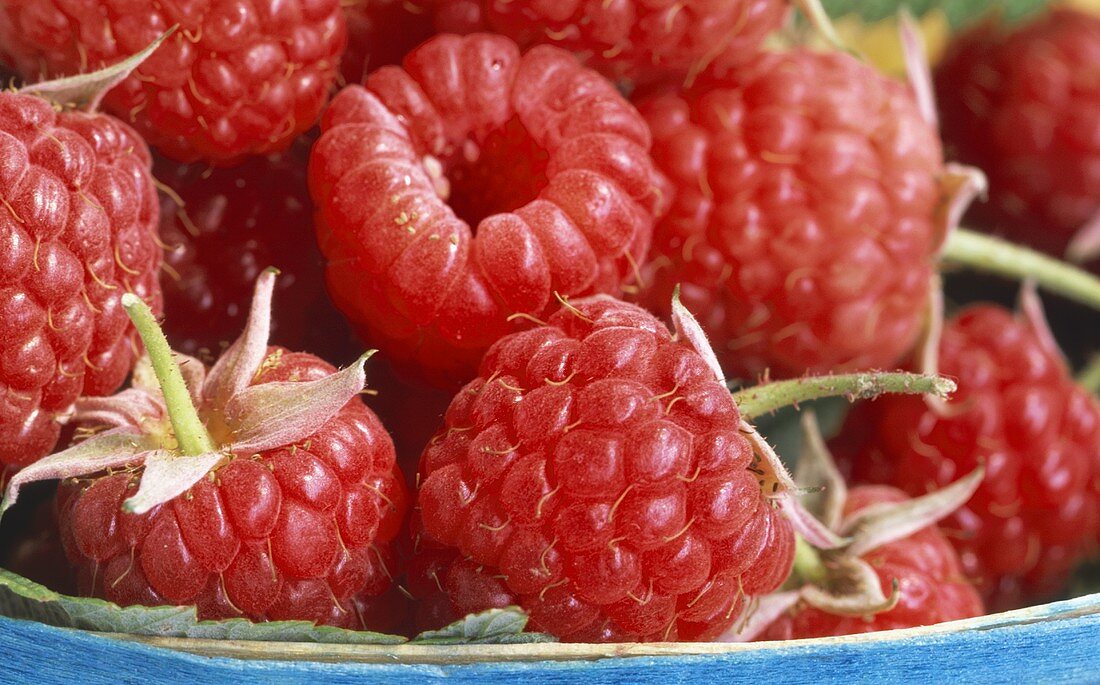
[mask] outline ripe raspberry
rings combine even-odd
[[[370,72],[387,65],[399,65],[407,53],[437,32],[433,19],[432,6],[422,0],[352,0],[343,4],[348,34],[348,46],[341,59],[341,74],[345,83],[354,84],[362,83]]]
[[[61,477],[66,480],[58,499],[62,542],[77,571],[79,590],[123,605],[195,604],[200,618],[246,617],[253,620],[305,620],[346,627],[366,627],[362,617],[375,596],[389,604],[394,560],[390,544],[400,529],[408,495],[395,463],[392,443],[375,415],[356,397],[363,384],[362,362],[339,372],[315,356],[266,346],[273,275],[266,271],[257,284],[257,300],[245,332],[209,372],[196,359],[184,357],[180,368],[189,379],[174,386],[169,369],[176,368],[165,343],[150,338],[155,326],[148,311],[135,315],[163,393],[146,385],[151,371],[142,365],[135,372],[135,386],[117,396],[79,404],[75,420],[116,426],[15,475],[6,501],[11,502],[23,481]]]
[[[198,165],[182,165],[160,158],[154,168],[157,178],[172,190],[161,197],[160,239],[168,245],[165,255],[166,275],[162,280],[166,309],[170,314],[163,327],[176,350],[193,355],[201,349],[219,352],[220,344],[232,340],[244,325],[255,280],[263,269],[272,265],[280,270],[277,295],[279,310],[273,324],[272,339],[277,344],[295,349],[304,348],[317,308],[331,308],[324,293],[323,264],[312,230],[312,214],[306,181],[306,156],[289,153],[275,157],[256,157],[235,168],[211,171]]]
[[[924,120],[909,90],[844,53],[764,53],[726,78],[649,99],[638,105],[654,133],[654,158],[676,188],[672,208],[656,228],[643,301],[656,311],[666,311],[670,291],[679,282],[686,307],[702,314],[701,323],[716,344],[718,356],[727,372],[749,377],[769,369],[774,376],[889,366],[911,347],[920,329],[933,269],[933,254],[943,237],[938,228],[943,163],[936,130]]]
[[[604,78],[580,66],[564,51],[542,45],[521,56],[514,42],[499,36],[477,34],[465,37],[441,35],[420,46],[405,59],[405,68],[383,67],[367,78],[366,88],[350,86],[337,94],[322,120],[323,134],[313,150],[310,166],[310,190],[320,210],[317,238],[328,261],[326,280],[336,303],[358,329],[392,359],[437,379],[455,382],[469,380],[483,352],[495,340],[548,310],[554,292],[567,296],[595,292],[620,293],[647,252],[653,220],[663,210],[662,180],[648,156],[649,131],[637,113]]]
[[[128,127],[110,116],[67,110],[58,113],[48,101],[27,94],[0,91],[0,321],[0,468],[24,466],[49,453],[57,442],[60,427],[57,419],[80,396],[112,393],[125,379],[135,359],[131,327],[120,305],[120,295],[132,291],[160,310],[160,291],[157,278],[162,253],[156,242],[157,202],[146,144]]]
[[[770,32],[780,27],[787,14],[788,0],[709,0],[702,2],[685,2],[673,0],[562,0],[553,3],[541,0],[437,0],[436,14],[446,11],[452,15],[448,22],[449,26],[482,26],[510,37],[524,47],[547,43],[572,51],[589,66],[610,77],[644,81],[695,74],[707,68],[722,71],[747,60]]]
[[[939,349],[940,371],[958,379],[958,391],[944,409],[931,408],[918,398],[888,397],[857,407],[834,446],[839,460],[849,470],[854,482],[891,484],[915,496],[945,484],[984,462],[987,476],[971,501],[942,525],[959,552],[966,575],[975,581],[992,611],[1020,606],[1045,597],[1060,588],[1094,541],[1100,528],[1100,446],[1100,405],[1072,380],[1042,321],[1034,317],[1014,317],[1007,311],[990,304],[967,308],[947,324]]]
[[[417,558],[410,562],[409,589],[425,601],[421,617],[439,621],[492,606],[519,604],[530,613],[532,627],[571,641],[703,640],[716,636],[736,621],[748,598],[772,591],[787,577],[794,552],[793,526],[762,491],[763,473],[731,396],[698,352],[671,337],[664,325],[646,311],[602,295],[577,301],[553,315],[545,326],[507,336],[489,348],[477,378],[460,391],[446,413],[444,426],[422,457],[418,503],[422,532],[415,540]]]
[[[1096,66],[1100,61],[1100,18],[1083,12],[1060,8],[1012,31],[989,21],[959,36],[950,46],[935,75],[945,140],[953,155],[986,171],[990,185],[988,202],[974,206],[974,215],[982,222],[1014,238],[1058,254],[1065,250],[1075,232],[1091,219],[1100,217],[1100,80],[1096,76]]]
[[[974,587],[965,579],[957,554],[943,533],[932,525],[900,539],[887,543],[859,556],[877,575],[883,594],[889,596],[897,582],[897,603],[890,609],[868,616],[844,616],[826,612],[819,608],[803,604],[775,620],[757,639],[782,640],[853,634],[927,625],[982,615],[984,611],[981,599]],[[897,489],[884,486],[860,486],[850,491],[843,513],[848,518],[875,505],[886,505],[907,502],[909,497]]]
[[[245,156],[283,150],[296,135],[312,127],[326,100],[346,41],[346,29],[338,0],[303,1],[263,0],[199,3],[171,0],[143,3],[119,3],[106,0],[7,0],[0,11],[0,43],[10,62],[27,79],[47,74],[70,74],[117,61],[144,48],[175,24],[180,28],[135,73],[108,94],[103,103],[108,110],[130,120],[143,137],[165,154],[181,161],[202,160],[224,166]]]

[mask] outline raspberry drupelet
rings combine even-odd
[[[910,349],[920,332],[937,251],[944,238],[943,160],[937,133],[906,86],[882,75],[847,54],[796,50],[785,53],[763,53],[727,76],[647,98],[638,105],[654,136],[653,156],[674,187],[672,207],[656,228],[642,301],[657,312],[667,312],[670,291],[680,283],[684,303],[699,314],[727,373],[749,379],[769,369],[773,377],[890,366]]]
[[[66,109],[59,112],[50,102],[29,94],[0,91],[0,253],[0,470],[22,467],[51,452],[59,437],[60,421],[80,395],[108,395],[123,383],[135,360],[133,331],[119,301],[122,293],[135,292],[159,312],[161,293],[157,280],[163,254],[157,240],[158,204],[146,144],[131,128],[109,116]]]
[[[346,45],[346,30],[339,0],[242,0],[198,3],[179,0],[134,3],[105,0],[7,0],[0,9],[0,51],[24,78],[73,74],[113,63],[135,53],[175,25],[179,28],[140,68],[105,97],[104,108],[133,124],[140,134],[157,150],[181,162],[200,160],[217,165],[231,164],[248,155],[279,151],[314,124],[336,79],[339,59]]]
[[[407,55],[403,67],[387,66],[371,74],[364,87],[348,86],[335,97],[322,120],[323,135],[313,149],[310,167],[310,191],[319,209],[318,240],[327,261],[326,280],[335,302],[364,336],[394,360],[444,384],[468,381],[489,344],[550,310],[556,293],[564,297],[590,293],[620,293],[633,279],[648,249],[653,222],[665,206],[664,182],[649,157],[650,132],[641,118],[606,79],[583,67],[561,49],[541,45],[523,54],[509,38],[484,34],[461,36],[439,35]]]
[[[701,355],[646,311],[604,295],[570,302],[541,327],[507,336],[489,348],[477,377],[457,394],[446,414],[444,425],[422,456],[408,587],[421,601],[419,622],[437,623],[492,606],[519,604],[531,615],[531,627],[570,641],[707,640],[736,622],[750,598],[772,591],[788,576],[795,548],[792,525],[771,499],[774,490],[751,443],[752,429],[742,419],[728,390]]]
[[[86,426],[109,428],[14,475],[9,485],[4,508],[11,505],[21,484],[41,479],[64,479],[57,499],[62,543],[76,570],[79,591],[125,605],[196,605],[200,619],[302,620],[351,628],[390,629],[400,617],[374,610],[377,603],[392,608],[395,556],[391,544],[402,526],[408,499],[390,439],[375,415],[361,401],[364,359],[340,372],[315,356],[267,346],[274,275],[268,270],[257,281],[257,292],[246,331],[209,370],[194,358],[180,356],[178,367],[147,309],[125,300],[152,358],[136,367],[133,387],[113,397],[86,399],[78,403],[74,419]]]
[[[972,305],[948,322],[939,345],[939,370],[958,379],[958,392],[947,405],[928,404],[917,398],[888,397],[858,406],[833,444],[838,460],[854,482],[889,484],[916,496],[943,485],[984,462],[986,477],[971,501],[941,525],[959,552],[965,575],[974,580],[992,611],[1014,608],[1047,598],[1059,590],[1095,543],[1100,524],[1100,404],[1073,380],[1033,299],[1030,303],[1019,316],[995,305]]]

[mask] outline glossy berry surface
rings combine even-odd
[[[106,95],[103,107],[130,122],[154,148],[180,161],[201,160],[219,165],[231,163],[245,156],[278,151],[315,123],[335,80],[340,55],[346,45],[346,30],[339,0],[269,0],[114,2],[107,0],[9,0],[0,13],[0,50],[25,78],[73,74],[116,62],[140,51],[173,26],[179,28],[137,71]]]
[[[551,44],[573,52],[588,65],[613,78],[624,77],[636,81],[693,76],[707,69],[722,71],[751,57],[767,35],[780,27],[787,15],[788,0],[711,0],[688,2],[672,0],[512,0],[505,2],[490,0],[436,0],[436,13],[448,12],[447,22],[453,26],[479,26],[510,37],[523,46]]]
[[[871,565],[879,579],[884,595],[890,596],[895,580],[898,585],[898,602],[892,609],[867,617],[850,617],[830,614],[812,606],[799,606],[773,622],[758,639],[767,640],[782,640],[833,636],[921,626],[978,616],[984,613],[980,596],[964,575],[956,552],[944,534],[934,526],[929,526],[907,537],[883,545],[860,557]],[[909,498],[905,493],[889,486],[859,486],[850,491],[844,511],[846,517],[873,505],[902,502]]]
[[[254,284],[262,269],[273,266],[279,270],[272,333],[273,343],[295,349],[304,348],[319,309],[331,308],[324,293],[323,264],[312,229],[312,212],[306,181],[306,155],[289,152],[283,155],[253,158],[234,168],[211,170],[200,165],[183,165],[164,159],[156,160],[155,176],[172,191],[161,195],[160,235],[165,245],[165,273],[162,280],[166,310],[172,314],[164,320],[164,329],[175,350],[192,355],[203,349],[216,354],[224,343],[231,342],[242,329],[248,313]]]
[[[125,471],[65,482],[58,496],[62,537],[69,558],[77,568],[79,591],[125,605],[195,604],[201,620],[243,616],[253,620],[301,620],[352,628],[375,628],[373,602],[392,604],[392,575],[396,570],[391,542],[397,534],[408,502],[403,479],[396,471],[392,443],[377,418],[356,397],[304,442],[254,454],[236,454],[184,493],[139,516],[121,511],[122,500],[134,493],[135,472]],[[253,384],[312,381],[330,375],[336,369],[312,355],[272,348]]]
[[[1060,255],[1078,228],[1100,213],[1100,82],[1095,69],[1100,60],[1100,19],[1093,14],[1065,9],[1053,11],[1014,29],[989,21],[959,36],[949,48],[935,75],[944,139],[952,155],[982,168],[989,178],[989,201],[974,205],[973,215],[991,229]]]
[[[632,280],[647,251],[654,218],[664,207],[663,183],[649,156],[650,133],[639,115],[603,77],[580,66],[567,52],[543,45],[522,54],[507,37],[476,34],[469,36],[439,35],[410,53],[402,67],[384,67],[371,74],[364,87],[348,86],[335,97],[322,120],[323,134],[312,151],[309,176],[312,197],[319,208],[318,241],[327,260],[326,280],[335,303],[370,342],[400,364],[441,382],[460,383],[472,377],[482,353],[493,341],[551,309],[555,293],[566,296],[597,292],[617,293]]]
[[[418,496],[419,518],[408,582],[410,591],[422,600],[421,621],[439,621],[494,606],[518,604],[530,613],[532,627],[570,641],[707,640],[734,624],[749,598],[775,589],[788,576],[795,548],[791,524],[762,492],[752,446],[739,430],[739,414],[730,394],[695,350],[673,340],[664,325],[646,311],[602,295],[577,301],[552,316],[546,326],[504,337],[487,352],[478,377],[459,392],[446,413],[444,425],[421,459]]]
[[[125,380],[134,360],[135,338],[119,299],[122,293],[133,292],[160,310],[160,291],[157,279],[162,254],[156,238],[158,210],[147,146],[129,127],[109,116],[76,112],[57,113],[49,102],[32,96],[0,92],[0,328],[0,466],[23,466],[51,452],[59,436],[58,417],[80,396],[110,394]]]
[[[656,227],[643,302],[655,311],[667,313],[671,290],[680,283],[684,305],[698,314],[727,373],[749,378],[768,370],[776,377],[889,366],[909,349],[919,331],[933,267],[933,253],[941,239],[935,228],[943,162],[935,128],[925,122],[907,88],[844,53],[763,53],[725,79],[650,98],[638,105],[654,135],[653,156],[676,189],[671,210]]]
[[[1100,524],[1100,492],[1096,489],[1100,468],[1100,405],[1073,382],[1060,356],[1028,326],[1002,308],[986,305],[966,309],[946,326],[940,348],[940,372],[957,379],[959,387],[943,414],[928,407],[919,397],[884,397],[856,408],[832,448],[855,482],[892,484],[915,496],[945,485],[984,463],[986,477],[969,502],[940,524],[959,552],[966,577],[973,579],[992,611],[1016,607],[1045,599],[1060,588],[1094,543]]]

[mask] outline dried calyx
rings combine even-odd
[[[123,304],[148,350],[132,374],[132,387],[108,398],[83,398],[76,403],[73,420],[99,432],[72,447],[30,465],[11,478],[0,510],[0,514],[15,502],[21,485],[35,481],[92,475],[110,469],[142,469],[139,490],[122,504],[125,509],[140,514],[181,494],[212,471],[237,456],[246,456],[298,442],[313,434],[364,388],[364,365],[370,351],[346,369],[319,380],[299,382],[272,382],[253,385],[267,355],[275,271],[269,269],[259,277],[246,329],[209,370],[199,360],[172,352],[148,307],[134,295],[123,295]]]
[[[944,488],[913,499],[872,505],[844,517],[847,488],[825,444],[812,410],[803,415],[803,447],[798,464],[796,479],[805,488],[799,504],[841,540],[841,544],[825,550],[806,539],[798,539],[793,570],[784,590],[760,599],[753,615],[726,638],[733,641],[750,641],[782,614],[801,602],[835,616],[870,616],[893,609],[900,597],[896,578],[889,594],[884,593],[878,574],[863,557],[882,546],[902,539],[943,519],[969,500],[985,476],[982,466]]]
[[[749,421],[780,408],[824,397],[843,396],[853,400],[888,393],[927,394],[943,399],[955,390],[955,383],[949,379],[932,374],[917,374],[900,372],[880,373],[873,372],[812,377],[769,383],[740,390],[733,395],[742,416],[740,431],[750,442],[757,460],[754,466],[759,477],[762,491],[781,508],[801,538],[819,549],[833,549],[843,547],[847,542],[836,530],[806,508],[800,496],[804,494],[767,441]],[[682,305],[677,288],[672,299],[672,320],[677,337],[698,352],[721,383],[727,382],[703,330],[693,315]]]

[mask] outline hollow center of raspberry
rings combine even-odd
[[[481,141],[469,140],[450,158],[446,160],[444,170],[449,186],[448,202],[458,217],[474,228],[487,216],[516,210],[536,198],[547,183],[546,170],[549,154],[531,136],[516,116],[502,127],[493,131]]]

